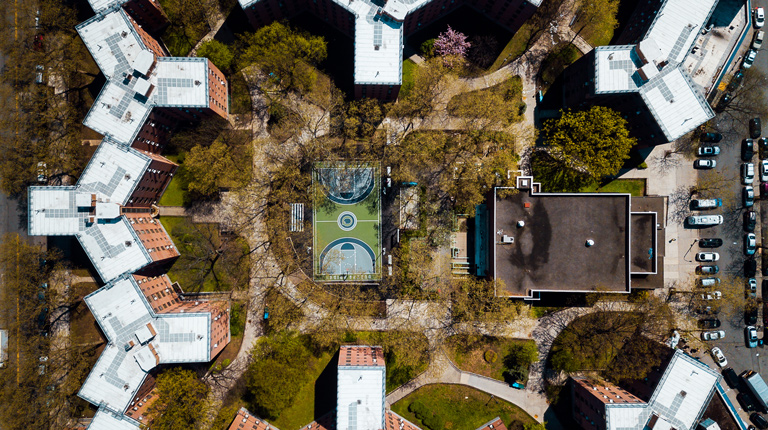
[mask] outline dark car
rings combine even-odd
[[[767,198],[768,196],[768,182],[766,182],[761,184],[760,185],[760,196],[763,198]]]
[[[760,429],[768,429],[768,420],[760,414],[755,412],[753,412],[750,416],[750,420]]]
[[[750,210],[745,212],[743,218],[744,225],[743,227],[745,232],[754,232],[756,225],[757,220],[755,211]]]
[[[717,274],[719,271],[719,267],[716,265],[700,265],[696,267],[696,272],[699,274]]]
[[[733,77],[729,83],[727,87],[727,90],[732,92],[736,90],[741,84],[743,80],[744,76],[743,72],[739,70]]]
[[[757,323],[758,315],[758,310],[756,306],[752,308],[745,309],[745,324],[751,325],[755,325]]]
[[[768,279],[763,279],[761,285],[761,294],[763,301],[767,302],[768,304]]]
[[[737,395],[737,399],[739,403],[742,407],[744,411],[750,412],[751,411],[755,411],[755,405],[753,400],[750,395],[743,392]]]
[[[741,153],[741,157],[743,161],[751,161],[753,157],[754,153],[754,139],[744,139],[742,142]]]
[[[733,95],[729,93],[726,93],[719,101],[716,107],[717,112],[718,111],[723,111],[733,99]]]
[[[701,135],[700,140],[703,142],[710,142],[717,143],[721,141],[723,137],[722,134],[718,133],[713,133],[709,132],[711,133],[705,133]]]
[[[707,318],[699,320],[699,325],[703,328],[718,328],[722,325],[721,324],[720,320],[716,318]]]
[[[743,392],[737,395],[737,399],[743,410],[748,412],[755,411],[755,404],[751,396]]]
[[[722,373],[725,380],[728,386],[733,389],[737,388],[740,384],[740,380],[736,373],[733,369],[729,367],[730,368],[723,369]]]
[[[723,242],[723,240],[719,238],[703,238],[699,240],[699,246],[703,248],[716,248],[722,246]]]
[[[748,278],[750,278],[755,277],[757,270],[757,264],[755,259],[748,259],[744,261],[744,276]]]
[[[760,137],[761,133],[761,119],[758,117],[754,118],[749,120],[749,129],[750,137],[754,139]]]
[[[35,51],[39,51],[40,52],[44,50],[44,39],[42,34],[36,34],[34,38],[33,47]]]
[[[763,302],[763,324],[764,326],[768,326],[768,302]]]
[[[759,158],[762,159],[768,159],[768,138],[764,137],[761,137],[758,141]]]

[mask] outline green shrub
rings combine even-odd
[[[422,43],[420,47],[420,51],[423,57],[427,59],[434,57],[434,44],[435,40],[434,38],[426,40]]]
[[[223,367],[227,367],[231,364],[231,360],[229,359],[225,359],[224,361],[223,359],[222,365]]]
[[[423,423],[425,427],[429,428],[431,430],[443,430],[445,426],[445,420],[441,416],[430,413],[428,417],[422,419],[422,423]]]
[[[646,162],[643,162],[638,165],[638,169],[647,169],[648,167]]]
[[[487,350],[484,354],[484,358],[486,362],[490,363],[494,363],[498,360],[498,355],[495,351],[491,350]]]

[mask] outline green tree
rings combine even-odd
[[[207,58],[213,62],[216,67],[223,71],[229,71],[234,61],[234,55],[229,46],[217,40],[213,39],[201,44],[197,51],[197,56]]]
[[[365,98],[360,100],[356,100],[339,107],[339,112],[334,118],[334,126],[338,134],[346,138],[362,140],[363,139],[370,139],[385,116],[381,103],[377,100],[369,98]]]
[[[302,338],[293,333],[282,332],[274,336],[260,338],[253,350],[253,361],[248,368],[245,374],[246,385],[251,401],[254,412],[267,419],[276,419],[284,409],[290,405],[308,377],[306,370],[308,361],[311,359],[311,355]]]
[[[209,389],[203,382],[199,380],[193,371],[176,368],[172,368],[159,375],[156,387],[158,398],[147,410],[147,416],[152,423],[151,428],[161,430],[186,430],[194,427],[197,422],[202,419],[206,412]]]
[[[258,31],[241,36],[240,43],[244,46],[240,55],[238,63],[240,68],[253,64],[257,65],[266,73],[273,77],[273,81],[286,90],[297,90],[301,92],[309,92],[312,88],[316,79],[315,66],[327,57],[327,48],[325,40],[321,37],[301,32],[291,27],[278,22],[274,22],[268,26],[262,27]]]
[[[618,22],[616,17],[619,6],[619,0],[580,0],[577,15],[577,19],[573,26],[577,28],[574,38],[578,35],[582,35],[591,44],[595,46],[599,46],[608,44],[612,38],[614,30],[618,27]]]
[[[222,188],[237,188],[246,185],[251,179],[253,164],[253,150],[247,133],[242,131],[226,130],[209,146],[198,145],[192,148],[182,165],[182,174],[188,185],[188,191],[194,197],[201,197],[206,198],[214,196]]]
[[[619,113],[608,108],[599,106],[592,106],[589,110],[581,111],[565,110],[560,118],[546,122],[542,131],[542,137],[550,155],[568,169],[583,173],[593,180],[598,180],[604,177],[616,174],[622,166],[625,160],[629,158],[629,151],[636,144],[636,139],[629,137],[629,133],[626,127],[626,122]]]

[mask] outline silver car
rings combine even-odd
[[[747,185],[752,184],[754,180],[755,172],[753,163],[743,163],[741,166],[741,170],[742,184]]]
[[[723,223],[723,219],[722,215],[701,215],[697,216],[690,216],[686,218],[686,224],[693,226],[711,226],[718,225]]]
[[[725,336],[725,331],[721,330],[717,331],[702,332],[701,336],[702,340],[708,341],[715,340],[719,340],[724,338]]]

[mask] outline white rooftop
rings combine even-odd
[[[94,416],[91,423],[88,428],[88,430],[136,430],[139,428],[135,421],[124,416],[111,413],[101,408],[100,408]]]
[[[666,0],[657,13],[655,19],[644,38],[653,40],[661,50],[663,59],[675,64],[682,62],[685,57],[717,4],[719,0]]]
[[[385,366],[338,366],[337,400],[337,430],[378,430],[384,428]]]
[[[127,221],[120,213],[120,206],[127,202],[136,185],[149,165],[151,159],[138,151],[105,138],[101,143],[75,186],[29,187],[29,234],[34,235],[75,235],[78,239],[105,283],[125,273],[132,272],[152,262],[151,258]],[[95,210],[91,213],[91,202],[95,194]]]
[[[608,430],[643,430],[653,415],[657,415],[659,419],[654,429],[663,429],[692,430],[707,406],[714,392],[716,384],[720,378],[719,374],[701,362],[685,354],[679,350],[675,350],[674,354],[649,402],[645,404],[606,404],[606,425]]]
[[[94,59],[107,78],[107,83],[92,106],[84,121],[85,125],[102,134],[109,135],[118,142],[129,144],[144,123],[152,108],[156,106],[193,107],[205,107],[209,106],[208,89],[208,60],[204,58],[193,58],[157,57],[145,45],[138,35],[126,12],[120,7],[103,15],[97,15],[77,26],[77,30]],[[156,67],[152,70],[152,65],[156,60]]]
[[[125,277],[103,287],[85,298],[86,303],[109,340],[108,344],[78,394],[83,399],[117,413],[123,412],[144,380],[147,372],[159,364],[210,361],[210,313],[154,314],[132,277]],[[150,322],[158,334],[144,346],[136,342],[136,334],[146,327]],[[134,341],[134,346],[125,350],[130,341]]]

